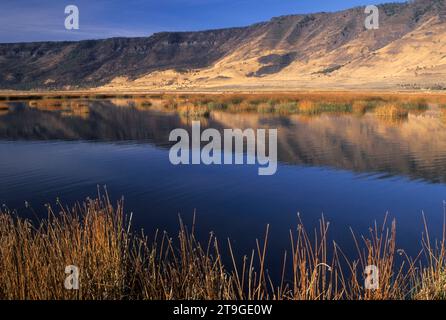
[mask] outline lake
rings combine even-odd
[[[68,205],[96,195],[99,187],[105,186],[114,201],[124,196],[126,212],[133,212],[133,226],[152,236],[157,228],[173,234],[178,230],[179,214],[189,226],[195,213],[197,221],[196,233],[204,241],[212,230],[223,243],[230,238],[238,254],[249,254],[257,238],[262,238],[269,223],[270,229],[268,261],[278,267],[284,251],[289,249],[289,229],[296,229],[298,212],[310,231],[317,226],[322,214],[330,223],[330,235],[349,255],[355,255],[350,226],[357,234],[366,233],[375,221],[382,222],[386,214],[397,221],[398,247],[415,256],[421,247],[421,236],[424,229],[422,213],[427,217],[432,237],[441,236],[446,196],[446,114],[438,103],[430,103],[422,110],[411,110],[402,117],[381,117],[375,112],[323,112],[291,113],[253,112],[247,108],[234,111],[217,108],[196,117],[204,128],[214,128],[220,131],[226,128],[275,128],[278,133],[278,169],[276,175],[259,177],[256,166],[238,165],[207,166],[203,165],[173,166],[169,160],[169,132],[182,127],[190,132],[191,114],[170,110],[154,97],[148,103],[130,99],[48,100],[4,102],[0,114],[0,202],[25,217],[46,217],[45,203],[55,204],[57,199]]]

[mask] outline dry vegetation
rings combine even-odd
[[[257,247],[239,262],[230,241],[228,245],[232,265],[227,269],[223,264],[219,241],[213,234],[203,246],[180,220],[178,239],[171,239],[166,233],[157,234],[152,241],[142,234],[134,233],[130,227],[130,219],[125,217],[122,202],[118,202],[115,209],[106,195],[68,209],[59,204],[57,211],[48,206],[48,217],[39,223],[33,223],[7,211],[0,212],[0,299],[9,299],[225,299],[347,300],[400,299],[446,299],[445,241],[432,245],[426,228],[423,254],[426,260],[405,258],[403,263],[397,263],[396,234],[395,222],[372,228],[369,236],[353,237],[358,249],[358,259],[352,260],[345,256],[340,248],[328,240],[329,223],[321,218],[318,230],[309,233],[300,221],[296,232],[290,232],[291,249],[289,254],[284,254],[281,281],[275,284],[268,274],[265,258],[268,253],[268,226],[263,241],[257,241]],[[378,290],[365,290],[362,271],[366,265],[376,265],[380,272],[380,286]],[[72,291],[64,289],[65,268],[68,264],[80,267],[80,289]]]
[[[314,116],[324,113],[350,113],[360,115],[371,112],[379,117],[394,121],[404,119],[410,113],[421,113],[426,111],[430,104],[437,105],[442,109],[446,104],[446,95],[438,94],[395,93],[341,92],[301,92],[299,93],[255,93],[185,94],[115,94],[75,94],[59,95],[55,94],[41,95],[6,95],[0,96],[0,101],[4,101],[0,107],[5,109],[9,108],[8,102],[19,101],[28,101],[29,106],[44,111],[62,111],[71,114],[88,114],[88,100],[95,99],[111,99],[119,105],[131,106],[141,110],[156,109],[161,111],[176,112],[184,118],[205,118],[210,116],[213,111],[220,110],[237,113],[253,112],[282,115],[299,114],[303,116]]]
[[[387,104],[380,106],[375,109],[375,114],[378,116],[386,118],[405,118],[409,115],[409,111],[398,105],[393,103],[391,104]]]
[[[440,96],[429,97],[429,101],[421,95],[393,95],[389,94],[373,95],[368,94],[336,93],[302,93],[300,94],[234,94],[204,95],[200,94],[192,95],[168,95],[158,97],[158,102],[152,102],[155,109],[157,104],[160,111],[176,112],[186,118],[205,118],[210,117],[213,111],[222,111],[234,113],[256,113],[278,115],[290,115],[295,114],[310,118],[326,113],[337,114],[353,114],[361,116],[370,112],[389,124],[400,123],[408,118],[409,113],[419,114],[428,110],[429,104],[443,106],[442,101],[446,101],[446,97]]]
[[[414,94],[395,94],[383,93],[379,94],[361,93],[342,93],[338,92],[326,93],[310,93],[282,94],[277,93],[251,94],[167,94],[138,96],[125,98],[117,96],[113,101],[119,104],[124,101],[126,106],[132,106],[141,110],[154,109],[169,112],[175,112],[185,118],[205,118],[210,116],[213,111],[223,111],[235,113],[255,113],[283,115],[299,114],[303,116],[316,116],[324,113],[353,114],[362,115],[370,111],[380,117],[395,120],[404,119],[410,113],[423,113],[429,108],[429,104],[435,104],[441,107],[446,104],[446,96],[440,95],[433,95],[429,96]],[[98,95],[95,99],[111,98]]]

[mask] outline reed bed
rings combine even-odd
[[[323,113],[348,113],[352,112],[352,103],[347,103],[328,101],[317,102],[306,100],[299,103],[299,112],[304,114],[315,115]]]
[[[379,101],[375,100],[374,101],[366,100],[357,100],[352,103],[352,112],[356,114],[362,115],[373,109],[377,107],[379,103]]]
[[[111,206],[108,199],[104,198],[100,200],[89,200],[82,205],[78,204],[69,210],[60,205],[57,214],[48,206],[48,217],[37,224],[20,218],[9,212],[0,213],[0,287],[0,299],[38,300],[59,299],[121,299],[125,292],[126,271],[128,260],[127,253],[129,238],[123,223],[122,207],[119,203],[116,210]],[[81,280],[83,284],[78,291],[70,291],[65,289],[64,283],[66,266],[75,265],[83,271]]]
[[[409,113],[409,111],[399,105],[392,103],[389,104],[381,105],[374,110],[375,115],[380,116],[378,117],[397,119],[407,118]]]
[[[205,106],[197,106],[185,104],[183,104],[178,107],[177,106],[177,111],[180,115],[188,117],[196,118],[203,117],[208,117],[210,114],[210,109]]]
[[[275,115],[284,115],[299,114],[303,116],[315,116],[326,113],[363,115],[371,111],[378,116],[392,122],[404,120],[409,113],[416,114],[423,113],[429,108],[429,104],[435,104],[443,108],[446,103],[446,96],[438,94],[381,93],[377,94],[369,93],[329,92],[302,92],[300,93],[264,93],[244,94],[240,93],[226,94],[170,94],[148,95],[118,95],[96,94],[92,96],[83,95],[73,96],[54,95],[48,96],[25,96],[30,107],[45,111],[70,111],[66,114],[79,114],[83,117],[87,115],[88,99],[111,99],[119,105],[121,101],[125,101],[124,105],[130,106],[143,111],[150,109],[178,113],[181,117],[192,118],[205,118],[210,116],[213,111],[225,111],[235,113],[257,113]],[[17,97],[4,97],[6,102],[20,100],[18,95]],[[6,106],[4,102],[0,106],[0,111],[7,111]]]
[[[432,243],[426,228],[420,258],[423,254],[428,263],[422,263],[419,257],[412,259],[408,257],[397,263],[397,255],[405,255],[396,248],[396,222],[387,223],[387,218],[382,225],[375,224],[368,236],[352,236],[358,252],[357,258],[347,257],[335,242],[329,240],[329,223],[322,217],[317,230],[307,231],[299,216],[297,229],[290,232],[290,250],[283,255],[283,269],[279,277],[270,277],[266,263],[268,251],[269,225],[262,240],[257,240],[255,249],[241,259],[236,258],[235,249],[230,241],[226,243],[231,263],[228,268],[224,264],[219,241],[213,233],[203,245],[194,236],[195,218],[190,229],[181,221],[177,237],[172,238],[166,233],[157,232],[152,238],[131,229],[131,217],[125,216],[121,200],[114,207],[107,196],[98,195],[97,199],[89,199],[70,208],[58,204],[57,209],[48,206],[48,217],[38,222],[23,219],[5,209],[0,210],[0,299],[46,300],[50,299],[103,300],[170,300],[174,299],[231,300],[391,300],[414,299],[446,299],[445,241]],[[380,272],[379,287],[374,290],[367,290],[364,286],[363,272],[366,265],[375,265]],[[78,290],[67,290],[64,285],[66,277],[65,267],[71,265],[78,266],[80,271],[80,285]]]
[[[299,94],[248,94],[190,95],[168,95],[164,97],[164,109],[177,112],[183,115],[193,114],[195,116],[209,116],[212,111],[221,110],[235,113],[254,112],[265,114],[273,114],[284,115],[297,114],[314,116],[326,113],[338,113],[342,114],[351,113],[359,115],[375,110],[375,114],[383,117],[398,118],[403,118],[409,113],[422,113],[430,107],[426,99],[416,95],[397,95],[385,94],[378,96],[368,94],[348,94],[332,93],[328,94],[314,93],[301,93]]]

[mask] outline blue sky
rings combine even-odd
[[[164,31],[190,31],[248,25],[254,23],[268,20],[272,17],[289,14],[306,13],[324,11],[334,11],[357,6],[389,2],[385,0],[344,0],[340,1],[322,0],[126,0],[28,0],[0,0],[0,42],[11,42],[57,40],[72,40],[105,38],[119,36],[147,36],[155,32]],[[65,14],[64,10],[66,6],[72,4],[77,5],[80,12],[80,29],[68,31],[64,27]]]

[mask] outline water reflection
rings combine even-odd
[[[223,107],[222,103],[211,100],[197,107],[192,102],[151,98],[147,99],[83,100],[39,100],[27,102],[1,102],[0,125],[0,203],[17,209],[19,213],[46,216],[43,203],[52,202],[58,197],[65,203],[69,204],[95,194],[98,185],[106,185],[114,197],[125,196],[127,212],[134,212],[134,226],[144,228],[148,234],[154,234],[156,229],[176,232],[179,212],[187,221],[196,211],[199,223],[197,230],[202,239],[207,239],[208,231],[215,231],[222,239],[231,238],[243,254],[255,245],[254,240],[264,234],[266,224],[271,224],[270,257],[274,263],[282,262],[283,250],[288,249],[289,229],[296,225],[296,213],[300,212],[310,230],[316,227],[322,212],[331,223],[333,237],[346,253],[354,254],[356,249],[349,236],[349,225],[359,233],[367,233],[369,226],[388,211],[398,222],[399,245],[417,256],[422,228],[421,209],[433,226],[431,236],[441,235],[443,218],[442,205],[446,192],[446,120],[446,112],[436,103],[430,103],[428,109],[409,106],[404,110],[390,108],[378,116],[368,101],[355,105],[306,103],[306,109],[295,113],[296,103],[280,102],[273,111],[268,101],[251,98],[259,107],[254,111],[252,103],[234,101],[232,106]],[[198,118],[203,128],[277,128],[279,168],[275,176],[259,177],[256,168],[248,166],[172,166],[168,160],[169,134],[174,127],[190,130],[191,121]],[[23,205],[25,199],[36,211],[31,211]]]
[[[166,107],[166,102],[162,100],[128,99],[116,99],[112,100],[43,100],[26,102],[2,103],[0,107],[0,140],[75,140],[150,143],[160,147],[169,147],[168,137],[171,130],[175,128],[184,128],[190,131],[190,124],[193,119],[199,118],[203,128],[210,127],[222,130],[226,128],[278,128],[278,157],[280,162],[289,164],[336,168],[365,173],[381,173],[381,177],[400,175],[432,182],[446,183],[446,111],[433,105],[429,110],[410,110],[405,118],[391,117],[382,117],[370,112],[299,114],[290,114],[286,115],[252,112],[233,112],[217,110],[211,112],[204,117],[198,115],[192,116],[186,107],[180,108],[174,112]]]

